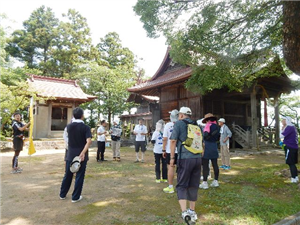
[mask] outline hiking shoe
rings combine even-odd
[[[119,158],[117,158],[116,161],[120,162],[122,160]]]
[[[295,178],[291,178],[291,183],[298,183],[298,180]]]
[[[80,195],[79,199],[75,200],[72,200],[72,203],[75,203],[81,201],[83,197],[81,196]]]
[[[188,211],[189,210],[186,210],[182,212],[182,219],[187,223],[185,224],[190,224],[191,220],[191,216]]]
[[[160,179],[156,179],[156,183],[161,183],[161,180]]]
[[[187,210],[191,217],[191,221],[195,223],[198,219],[196,212],[193,210],[189,209]]]
[[[218,180],[214,180],[211,184],[210,186],[213,187],[219,187],[219,185]]]
[[[166,179],[161,179],[161,181],[160,179],[161,183],[167,183],[169,181]]]
[[[209,188],[208,183],[204,181],[205,182],[202,182],[199,186],[199,188],[204,189],[208,189]]]
[[[225,169],[226,166],[225,165],[221,165],[219,168]]]
[[[166,193],[174,193],[174,187],[170,188],[169,186],[165,188],[162,190]]]

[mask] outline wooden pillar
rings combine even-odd
[[[275,143],[277,146],[280,140],[280,128],[279,111],[279,101],[278,103],[279,96],[276,96],[274,99],[274,103],[275,119]]]
[[[255,87],[254,87],[252,92],[250,96],[251,98],[251,117],[252,135],[252,148],[257,148],[257,131],[258,127],[257,120],[257,105],[256,92]]]
[[[52,102],[50,102],[48,106],[48,135],[46,136],[51,137],[51,131],[52,117]]]

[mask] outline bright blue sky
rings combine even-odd
[[[139,21],[139,17],[136,16],[132,8],[135,4],[137,0],[1,0],[0,13],[5,13],[11,21],[1,25],[5,27],[11,26],[12,30],[23,28],[22,23],[23,21],[28,19],[31,13],[38,8],[43,5],[52,9],[56,17],[60,18],[63,13],[67,13],[68,9],[74,9],[79,12],[82,16],[86,18],[91,31],[93,42],[95,44],[99,43],[100,39],[105,36],[108,32],[117,32],[120,36],[120,38],[124,47],[128,47],[139,58],[143,58],[139,63],[140,67],[145,69],[146,73],[146,76],[152,77],[159,67],[164,57],[167,47],[165,44],[165,38],[151,39],[146,36],[146,32],[143,28],[143,24]]]

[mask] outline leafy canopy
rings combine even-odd
[[[241,90],[245,85],[251,85],[255,77],[259,77],[262,73],[255,73],[260,69],[272,63],[282,51],[281,43],[282,41],[282,2],[278,0],[273,1],[263,0],[253,1],[249,0],[199,1],[191,1],[185,0],[179,1],[165,0],[149,1],[139,0],[134,7],[135,12],[143,23],[149,37],[156,37],[160,35],[166,36],[171,49],[170,53],[173,60],[183,65],[188,65],[192,67],[194,72],[192,77],[187,83],[187,87],[198,92],[205,93],[215,89],[226,87],[230,90]],[[280,74],[269,74],[275,76]]]

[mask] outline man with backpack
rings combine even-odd
[[[181,107],[179,113],[178,117],[178,121],[174,124],[174,128],[172,134],[170,138],[170,148],[171,152],[170,155],[171,159],[169,165],[174,167],[175,155],[175,150],[177,145],[178,155],[178,159],[177,164],[178,168],[177,175],[177,183],[176,187],[177,193],[178,198],[182,213],[182,217],[187,224],[195,223],[197,219],[197,215],[195,211],[195,206],[197,199],[198,189],[200,181],[201,165],[201,160],[202,142],[200,146],[196,143],[200,149],[199,151],[194,153],[187,149],[194,146],[195,142],[199,142],[199,138],[191,139],[191,143],[187,144],[189,134],[188,129],[190,124],[195,124],[194,126],[199,128],[197,134],[202,141],[202,131],[195,121],[191,120],[192,112],[190,108],[186,107]],[[189,201],[189,207],[187,210],[187,201]]]

